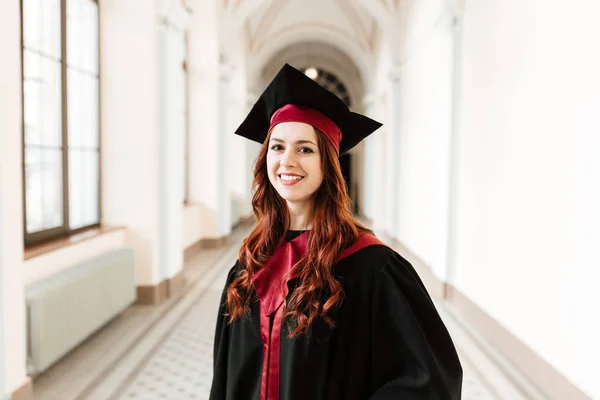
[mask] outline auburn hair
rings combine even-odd
[[[336,326],[330,315],[331,311],[340,306],[343,298],[343,289],[332,273],[332,268],[343,249],[350,247],[363,233],[373,233],[357,221],[352,214],[351,202],[335,148],[321,131],[314,127],[317,137],[317,143],[321,157],[321,167],[324,172],[322,184],[313,195],[312,207],[308,216],[308,222],[312,224],[305,254],[293,267],[289,274],[297,274],[300,278],[300,285],[295,289],[289,302],[285,306],[284,318],[292,328],[290,332],[291,338],[304,333],[317,318],[321,318],[331,327]],[[256,226],[243,243],[239,251],[238,258],[242,268],[227,289],[226,301],[228,310],[227,314],[229,323],[238,318],[249,315],[250,303],[256,299],[251,278],[269,259],[284,236],[290,224],[290,217],[285,200],[278,193],[269,181],[266,161],[269,148],[270,131],[256,159],[254,170],[252,208],[257,220]]]

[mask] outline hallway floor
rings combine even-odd
[[[133,306],[72,352],[55,366],[34,380],[35,398],[41,400],[95,399],[141,399],[145,400],[174,399],[207,399],[211,382],[214,323],[222,288],[228,271],[235,261],[241,240],[247,235],[249,226],[242,226],[234,232],[231,243],[223,248],[206,250],[186,262],[185,272],[188,285],[182,296],[172,299],[159,307]],[[545,399],[522,380],[514,369],[496,359],[492,360],[493,349],[488,349],[446,304],[438,302],[438,308],[451,333],[460,355],[464,367],[463,400],[486,399],[500,400]]]

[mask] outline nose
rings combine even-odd
[[[294,167],[296,164],[296,156],[294,152],[290,149],[286,149],[286,150],[281,156],[280,161],[280,165],[284,167]]]

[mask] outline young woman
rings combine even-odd
[[[341,100],[289,65],[285,65],[262,95],[236,133],[263,144],[254,169],[254,194],[252,202],[257,224],[240,249],[238,261],[228,274],[220,306],[215,338],[213,383],[210,400],[385,400],[461,399],[462,370],[454,345],[423,284],[410,264],[354,219],[338,157],[382,125],[368,118],[350,111]]]

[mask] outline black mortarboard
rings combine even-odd
[[[373,132],[383,125],[382,124],[358,113],[351,112],[342,100],[300,71],[288,64],[285,64],[268,86],[257,101],[245,119],[235,132],[238,135],[262,144],[266,138],[271,125],[271,117],[282,107],[289,104],[312,109],[321,113],[335,123],[340,130],[342,135],[339,154],[344,154]]]

